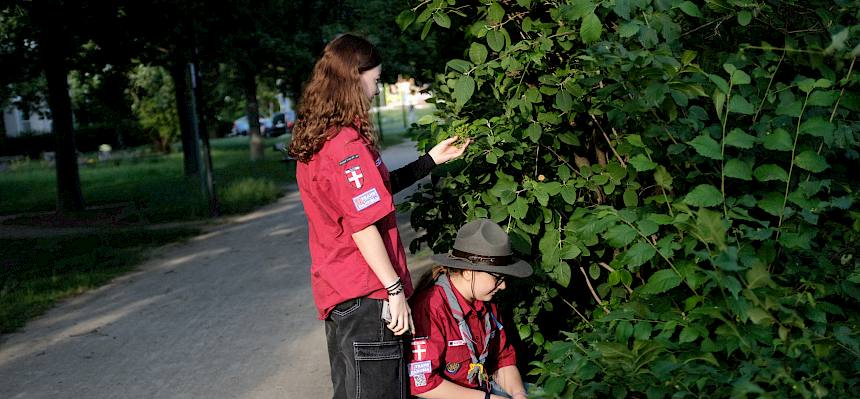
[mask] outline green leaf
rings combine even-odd
[[[598,17],[593,12],[584,16],[580,29],[580,36],[585,43],[592,43],[599,40],[602,32],[602,24]]]
[[[732,95],[729,106],[729,112],[738,113],[748,115],[752,115],[756,112],[754,106],[750,103],[743,97],[739,95]]]
[[[574,2],[571,6],[566,6],[562,8],[563,12],[563,16],[567,19],[574,21],[578,19],[583,18],[589,14],[593,14],[596,7],[592,0],[582,0]]]
[[[656,249],[651,245],[645,242],[640,241],[632,246],[630,248],[624,255],[625,265],[628,269],[636,268],[651,260],[657,253]]]
[[[521,197],[517,197],[515,201],[509,206],[508,210],[511,217],[517,219],[522,219],[526,216],[528,209],[528,205],[526,200]]]
[[[505,12],[501,5],[500,6],[497,2],[493,2],[488,8],[487,12],[488,16],[488,21],[492,24],[497,24],[501,22],[504,16]]]
[[[486,48],[483,44],[479,43],[472,43],[469,50],[469,56],[471,61],[476,65],[484,63],[488,54],[488,52]]]
[[[750,11],[747,10],[743,10],[738,13],[737,17],[738,23],[742,26],[748,26],[752,19],[752,15]]]
[[[768,192],[762,198],[757,201],[757,206],[766,212],[774,216],[780,216],[782,212],[783,208],[784,199],[784,195],[774,192]]]
[[[687,143],[695,148],[696,151],[701,155],[708,158],[719,160],[723,158],[721,152],[720,144],[708,135],[704,134],[699,136]]]
[[[560,110],[564,112],[568,112],[572,109],[573,105],[573,101],[571,96],[566,90],[561,90],[556,94],[555,99],[555,107]]]
[[[764,310],[760,308],[756,307],[747,310],[747,315],[754,324],[758,324],[771,325],[774,321],[773,317]]]
[[[622,38],[626,38],[631,37],[638,33],[641,27],[637,24],[632,22],[626,22],[620,26],[619,30],[619,34]]]
[[[600,277],[601,273],[601,269],[599,265],[597,264],[591,264],[589,267],[588,272],[589,276],[593,279],[596,280]]]
[[[744,180],[752,180],[752,165],[745,161],[735,158],[731,158],[725,165],[725,175],[728,177]]]
[[[672,269],[664,269],[656,272],[649,278],[646,284],[639,289],[639,292],[644,295],[653,295],[665,292],[680,285],[681,279]]]
[[[678,7],[686,14],[690,16],[702,18],[702,14],[697,5],[690,1],[683,1]]]
[[[727,94],[729,91],[729,84],[723,78],[718,75],[712,74],[711,74],[707,76],[709,77],[709,78],[717,87],[723,94]]]
[[[807,106],[816,106],[831,107],[836,101],[839,97],[839,92],[834,90],[829,91],[815,90],[810,96],[807,102]]]
[[[803,104],[799,101],[793,100],[785,100],[780,102],[779,106],[777,107],[776,114],[794,117],[799,117],[801,114],[803,108]]]
[[[542,133],[542,128],[540,124],[536,123],[532,123],[526,130],[526,136],[530,139],[535,143],[537,143]]]
[[[554,271],[553,275],[557,283],[564,287],[568,287],[570,282],[571,276],[571,270],[569,265],[565,262],[560,262]]]
[[[648,340],[651,337],[652,329],[651,323],[647,321],[638,322],[634,327],[633,335],[635,339],[642,341]]]
[[[442,12],[438,12],[433,14],[433,18],[436,23],[437,24],[441,27],[446,28],[450,28],[451,24],[451,22],[450,17],[446,14]]]
[[[446,64],[447,67],[452,69],[458,72],[465,73],[470,69],[472,65],[467,61],[459,59],[450,59]]]
[[[770,283],[770,275],[767,269],[767,267],[760,263],[758,263],[750,269],[746,271],[746,276],[747,284],[750,289],[753,289],[767,285]]]
[[[629,189],[624,191],[623,197],[623,201],[626,207],[634,207],[638,205],[638,196],[636,191],[632,189]]]
[[[528,338],[531,334],[531,328],[528,324],[523,324],[518,327],[518,331],[520,338],[524,340],[524,339]]]
[[[786,130],[779,128],[766,135],[762,139],[762,143],[766,149],[780,151],[791,151],[793,147],[792,137]]]
[[[637,236],[636,230],[625,224],[618,224],[608,229],[604,235],[604,237],[610,246],[617,248],[623,247],[631,243]]]
[[[681,344],[695,341],[699,336],[698,331],[690,326],[685,326],[679,335],[679,342]]]
[[[701,184],[696,187],[686,195],[683,201],[685,203],[692,206],[705,207],[715,206],[723,202],[722,194],[717,188],[709,184]]]
[[[661,165],[656,168],[654,175],[655,181],[660,187],[667,189],[672,189],[673,179],[669,173],[666,168]]]
[[[754,174],[757,180],[764,182],[767,181],[779,181],[786,182],[788,179],[788,175],[786,171],[781,167],[777,165],[773,164],[767,164],[759,166],[755,169]]]
[[[403,32],[409,26],[415,21],[416,17],[415,13],[410,9],[406,9],[397,16],[395,20],[398,25]]]
[[[492,30],[487,33],[486,39],[489,46],[492,50],[498,52],[502,50],[505,45],[505,39],[504,35],[501,31],[497,30]]]
[[[752,148],[756,140],[755,137],[744,132],[741,129],[735,128],[727,134],[725,140],[725,144],[736,147],[746,149]]]
[[[811,150],[807,150],[799,154],[795,157],[794,163],[799,167],[814,173],[818,173],[823,171],[829,167],[824,157]]]
[[[560,193],[561,193],[563,199],[567,204],[574,205],[576,201],[576,191],[574,187],[565,185],[566,186],[562,186]]]
[[[807,134],[812,136],[824,138],[826,143],[832,140],[833,135],[834,125],[824,118],[820,117],[815,117],[803,122],[800,127],[800,133]]]
[[[722,219],[722,214],[705,208],[700,208],[696,215],[696,227],[699,233],[700,238],[703,242],[716,245],[718,249],[725,248],[726,233],[728,229],[727,223]]]
[[[630,159],[630,163],[636,170],[640,172],[650,170],[655,168],[658,165],[649,159],[643,154],[638,154]]]
[[[474,92],[475,86],[475,82],[473,78],[465,75],[460,77],[457,81],[455,85],[454,92],[454,97],[458,105],[462,106],[471,98]]]

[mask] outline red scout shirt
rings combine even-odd
[[[403,283],[406,296],[410,296],[413,288],[406,264],[405,252],[398,233],[393,200],[390,190],[389,173],[377,151],[352,127],[343,127],[335,136],[327,141],[319,152],[307,163],[297,163],[296,177],[309,226],[309,243],[311,258],[311,284],[319,318],[324,320],[336,305],[348,300],[365,296],[377,299],[388,299],[387,292],[361,254],[351,235],[375,223],[378,229],[392,265]]]
[[[421,337],[413,340],[411,350],[407,355],[409,359],[409,370],[412,395],[416,395],[435,389],[445,379],[468,388],[479,389],[478,380],[473,384],[468,382],[467,375],[471,359],[468,348],[463,341],[456,321],[447,302],[444,291],[440,286],[434,286],[419,293],[410,302],[416,330],[415,337]],[[488,307],[499,322],[496,304],[476,300],[470,304],[462,296],[452,284],[452,289],[464,313],[464,317],[469,327],[475,342],[476,358],[482,352],[485,338],[484,315]],[[490,339],[485,369],[490,376],[500,368],[516,364],[516,357],[514,349],[507,341],[504,329],[493,328],[495,336]]]

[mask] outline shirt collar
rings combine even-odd
[[[483,301],[477,300],[472,301],[471,303],[467,301],[453,284],[451,284],[452,290],[464,314],[464,317],[470,313],[475,312],[479,316],[483,316],[485,309],[485,305]]]

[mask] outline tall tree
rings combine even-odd
[[[37,45],[39,49],[39,60],[47,81],[48,99],[53,125],[53,133],[56,137],[55,160],[57,176],[57,211],[63,213],[84,210],[83,196],[81,191],[73,124],[68,79],[70,50],[76,47],[74,30],[66,23],[78,12],[73,12],[67,2],[61,1],[42,0],[32,2],[31,9],[32,24],[37,30]]]

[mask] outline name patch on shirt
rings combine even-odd
[[[357,211],[361,211],[374,204],[381,201],[380,195],[375,188],[373,188],[357,196],[352,198],[354,204]]]
[[[448,341],[448,346],[451,347],[462,346],[466,345],[466,342],[464,340],[460,339],[461,340],[456,340]]]
[[[357,159],[360,156],[357,154],[353,154],[340,161],[338,164],[342,166],[343,165],[350,161]]]
[[[427,361],[415,362],[409,364],[409,376],[412,377],[429,373],[431,373],[432,369],[430,360],[425,360]]]

